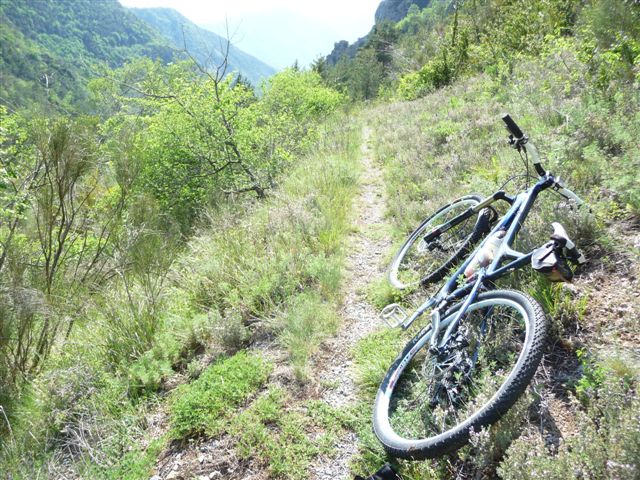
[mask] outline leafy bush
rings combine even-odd
[[[202,66],[184,62],[165,67],[149,60],[141,60],[110,73],[108,79],[95,80],[92,87],[103,103],[121,105],[120,111],[109,121],[112,135],[137,123],[133,121],[141,108],[145,113],[144,123],[139,125],[134,147],[140,156],[142,165],[138,186],[141,191],[151,193],[159,202],[164,211],[170,213],[187,231],[209,199],[218,203],[221,198],[251,192],[261,199],[274,186],[282,173],[289,170],[293,156],[303,152],[314,138],[313,123],[336,110],[344,99],[339,93],[323,85],[318,74],[290,69],[274,76],[265,84],[262,98],[258,99],[252,90],[233,79],[205,73]],[[135,94],[131,94],[129,87],[124,85],[133,85]]]
[[[279,115],[288,116],[305,130],[311,127],[314,121],[332,113],[345,101],[344,97],[338,92],[324,85],[319,74],[312,71],[299,71],[289,68],[275,75],[268,80],[262,100],[264,109],[275,118]]]

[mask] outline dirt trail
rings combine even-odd
[[[369,143],[372,131],[366,126],[363,130],[363,143],[361,151],[363,171],[361,179],[362,189],[354,204],[356,230],[349,238],[349,252],[346,263],[344,302],[341,312],[343,322],[341,331],[323,347],[324,353],[318,363],[318,380],[321,385],[331,385],[323,391],[321,398],[333,407],[342,407],[356,403],[355,371],[352,367],[352,350],[358,341],[381,327],[376,309],[369,304],[365,297],[365,290],[371,280],[381,275],[385,267],[381,257],[390,245],[387,235],[380,235],[379,231],[384,225],[385,200],[382,172],[372,159]],[[349,461],[357,452],[357,437],[352,431],[342,438],[338,447],[339,453],[337,457],[318,459],[312,470],[312,478],[319,480],[354,478],[349,474]]]
[[[369,144],[371,129],[363,128],[361,191],[354,201],[354,232],[349,236],[344,286],[344,302],[340,313],[343,319],[342,328],[335,337],[324,344],[314,363],[312,377],[314,381],[308,385],[299,401],[308,396],[319,399],[334,407],[344,407],[357,402],[355,378],[355,373],[352,367],[352,350],[359,340],[382,326],[375,310],[364,297],[366,288],[370,280],[383,274],[384,267],[382,256],[389,246],[388,236],[380,231],[384,226],[383,217],[385,208],[384,189],[381,171],[372,159]],[[268,472],[260,465],[241,460],[235,456],[232,439],[227,437],[191,443],[187,447],[176,445],[166,450],[158,460],[152,480],[180,480],[188,478],[262,480],[269,477]],[[340,440],[336,448],[336,455],[314,459],[309,478],[316,480],[326,480],[351,479],[349,462],[357,452],[357,439],[355,433],[347,432]],[[272,376],[292,386],[293,378],[291,367],[285,362],[286,354],[271,344],[263,346],[263,352],[281,369]],[[168,428],[166,412],[162,410],[148,418],[154,438],[159,438]]]

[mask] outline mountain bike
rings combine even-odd
[[[410,315],[398,304],[388,305],[380,315],[391,326],[406,329],[431,308],[431,322],[409,341],[387,372],[377,392],[373,417],[374,431],[386,450],[395,457],[413,459],[432,458],[459,448],[467,442],[471,434],[499,420],[524,392],[541,361],[546,338],[546,319],[542,308],[532,297],[520,291],[496,289],[495,283],[498,279],[530,264],[553,281],[569,281],[574,273],[566,260],[582,265],[586,260],[560,223],[552,223],[554,232],[549,242],[527,253],[516,251],[514,244],[524,222],[539,194],[549,188],[579,208],[585,203],[557,178],[543,168],[536,148],[509,115],[502,117],[510,133],[508,142],[522,155],[528,171],[530,158],[537,173],[534,185],[511,197],[502,189],[485,199],[475,196],[465,196],[443,207],[430,216],[408,237],[391,264],[389,279],[396,287],[433,283],[454,272],[435,295],[427,300]],[[494,202],[507,202],[507,212],[500,218],[493,206]]]

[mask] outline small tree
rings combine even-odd
[[[306,144],[310,121],[335,108],[342,100],[342,96],[323,85],[319,74],[289,69],[275,76],[263,86],[263,97],[260,101],[250,88],[226,74],[226,55],[224,62],[207,68],[194,60],[165,67],[147,60],[137,62],[111,73],[109,78],[94,83],[94,89],[108,95],[107,101],[124,105],[120,112],[121,117],[143,116],[144,124],[139,137],[142,166],[139,187],[159,200],[162,208],[169,212],[187,229],[207,198],[251,194],[263,199],[297,149]]]

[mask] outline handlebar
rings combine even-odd
[[[505,114],[502,118],[509,132],[513,135],[516,140],[520,140],[524,137],[524,133],[522,131],[512,118],[511,118],[509,114]]]
[[[510,143],[519,151],[523,148],[527,154],[531,155],[534,167],[536,171],[541,177],[547,174],[542,166],[540,160],[537,150],[534,145],[530,142],[527,137],[509,114],[505,114],[502,118],[507,128],[511,134]]]

